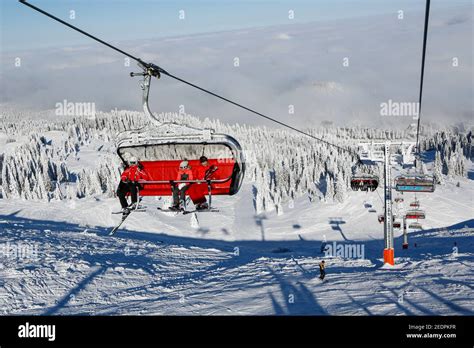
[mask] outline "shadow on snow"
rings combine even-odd
[[[217,261],[214,265],[154,283],[154,287],[171,286],[203,280],[214,271],[230,270],[253,262],[263,257],[295,264],[301,273],[303,279],[312,279],[319,275],[316,262],[312,265],[312,269],[306,269],[298,262],[298,258],[313,257],[318,261],[324,256],[320,251],[322,242],[303,239],[287,241],[264,241],[265,230],[262,219],[258,220],[261,231],[256,240],[226,241],[187,237],[171,236],[164,233],[149,233],[141,231],[121,230],[113,237],[107,236],[110,228],[98,227],[86,227],[71,223],[45,220],[36,220],[20,217],[17,212],[7,215],[0,215],[0,237],[6,237],[7,242],[33,242],[40,244],[63,246],[68,242],[72,252],[65,256],[57,251],[58,260],[73,256],[75,260],[79,259],[95,265],[94,270],[76,285],[53,306],[45,311],[45,315],[57,314],[68,305],[69,301],[88,285],[94,279],[105,273],[108,268],[119,265],[125,268],[142,270],[152,276],[158,273],[157,267],[166,266],[166,262],[149,255],[125,255],[120,249],[125,250],[130,242],[142,242],[156,246],[181,246],[187,248],[196,247],[205,249],[213,248],[225,253],[224,259]],[[328,313],[319,303],[311,290],[296,277],[292,280],[267,266],[273,282],[279,285],[284,305],[279,303],[275,294],[267,292],[275,314],[304,314],[323,315]],[[396,257],[409,257],[411,261],[423,260],[432,256],[433,250],[429,247],[434,246],[441,251],[438,255],[451,256],[453,244],[446,243],[446,237],[433,236],[423,239],[423,243],[417,242],[417,246],[406,250],[401,250],[402,236],[395,239]],[[415,232],[409,233],[410,241],[414,241],[435,231],[447,230],[462,252],[463,246],[472,244],[472,237],[456,235],[455,230],[474,227],[474,218],[457,224],[440,229]],[[371,260],[375,266],[382,266],[383,240],[360,241],[365,247],[365,258]],[[360,266],[348,267],[331,267],[329,259],[328,278],[333,274],[343,274],[373,272],[375,267]],[[453,311],[460,314],[474,314],[470,310],[443,299],[428,289],[420,288],[435,301],[447,306]],[[435,313],[407,299],[407,303],[424,314],[430,315]],[[84,252],[74,255],[74,245],[87,245],[91,243],[91,248]],[[286,301],[291,294],[296,300],[302,301],[303,305],[293,306]],[[434,282],[438,282],[457,284],[456,280],[444,278],[433,278]],[[403,277],[406,270],[395,269],[389,271]],[[364,307],[348,294],[350,301]],[[403,307],[402,313],[410,315],[411,311]],[[341,222],[337,221],[334,225],[339,231]],[[237,247],[239,251],[239,257],[233,257]],[[363,308],[364,313],[370,315],[370,309]],[[56,253],[54,247],[50,253]],[[397,295],[391,290],[392,295]]]

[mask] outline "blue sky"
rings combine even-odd
[[[118,41],[154,38],[264,26],[308,22],[389,13],[402,9],[406,10],[423,8],[424,0],[264,0],[103,0],[31,0],[31,3],[69,22],[95,34],[106,40]],[[90,40],[72,32],[42,15],[20,4],[15,0],[1,0],[2,50],[8,51],[44,47],[85,44],[89,44]],[[186,20],[178,20],[179,10],[185,10]],[[294,20],[288,20],[288,10],[294,10],[295,16]],[[77,17],[73,20],[69,19],[69,13],[73,9]],[[455,1],[466,3],[466,0],[450,0],[445,2],[451,3]]]

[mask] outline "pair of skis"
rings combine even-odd
[[[122,214],[122,218],[119,224],[112,229],[109,233],[109,237],[115,234],[117,230],[121,227],[128,217],[132,212],[142,212],[146,211],[146,207],[140,206],[139,207],[138,203],[136,208],[119,212],[114,212],[111,214]],[[180,209],[165,209],[158,207],[157,209],[164,212],[173,212],[177,214],[181,213],[185,215],[193,213],[210,212],[219,212],[219,210],[209,206],[208,208],[204,209],[196,209],[192,210]],[[204,179],[207,180],[219,169],[215,166],[211,166],[205,173]],[[183,203],[185,207],[189,201],[189,196]],[[142,201],[140,197],[139,202]]]
[[[210,206],[211,202],[211,196],[210,194],[211,190],[210,183],[208,183],[209,195],[209,207],[202,209],[196,209],[188,211],[186,208],[190,202],[190,198],[186,197],[184,201],[181,199],[179,208],[169,208],[167,209],[159,207],[157,209],[163,212],[172,212],[177,214],[181,213],[185,215],[198,212],[219,212],[219,210],[214,208]],[[214,173],[218,170],[218,166],[211,166],[205,173],[204,180],[209,180]],[[192,182],[189,186],[193,185]]]
[[[114,212],[111,214],[122,214],[122,217],[120,223],[116,226],[109,232],[109,236],[110,236],[114,235],[116,231],[120,228],[128,217],[129,216],[130,216],[132,212],[144,212],[146,211],[146,207],[142,206],[137,206],[137,208],[133,209],[131,209],[119,212]]]
[[[162,208],[158,207],[157,209],[160,211],[165,212],[170,212],[177,213],[177,214],[181,213],[184,215],[191,214],[191,213],[210,212],[219,212],[219,210],[215,208],[210,207],[205,209],[196,209],[192,210],[178,209],[170,209]]]
[[[123,224],[126,220],[131,214],[133,212],[144,212],[146,211],[146,207],[138,207],[137,209],[129,210],[128,210],[124,212],[114,212],[111,214],[122,214],[122,217],[120,223],[116,226],[109,232],[109,236],[113,236],[116,232]],[[168,212],[181,213],[185,215],[193,213],[212,212],[219,212],[219,210],[211,207],[205,209],[183,210],[177,210],[158,208],[157,209],[164,212]]]

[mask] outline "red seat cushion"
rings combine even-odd
[[[151,181],[165,181],[176,180],[181,160],[170,160],[166,161],[143,161],[139,162],[143,165],[144,170],[149,176]],[[232,181],[231,177],[235,163],[233,159],[229,158],[221,159],[208,159],[209,164],[217,166],[218,170],[213,175],[212,180],[226,179],[230,179],[223,183],[213,183],[211,187],[213,195],[224,195],[229,194]],[[171,186],[168,182],[167,184],[144,184],[143,189],[139,191],[141,196],[168,196],[172,195]],[[203,194],[208,194],[207,184],[192,184],[187,193],[191,195],[196,194],[196,191],[203,192]],[[195,180],[203,178],[197,178],[197,174],[196,170],[200,164],[199,160],[188,160],[193,172],[193,176]]]

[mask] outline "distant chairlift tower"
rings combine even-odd
[[[383,251],[384,259],[384,263],[389,263],[390,265],[394,265],[394,245],[393,226],[392,197],[391,176],[390,155],[390,142],[386,142],[384,145],[384,211],[384,253]]]
[[[402,165],[410,164],[413,157],[411,154],[415,142],[392,142],[386,141],[384,142],[360,142],[358,146],[362,149],[361,158],[362,162],[370,163],[379,162],[384,162],[384,250],[383,252],[384,262],[394,266],[394,245],[393,222],[392,197],[391,158],[390,148],[393,146],[400,147],[402,154]]]

